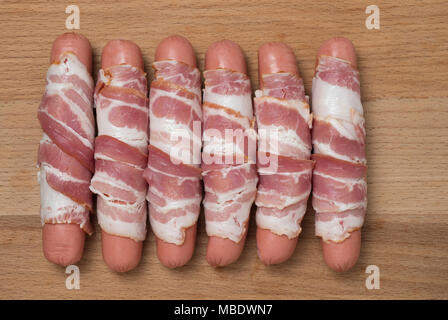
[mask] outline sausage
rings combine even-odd
[[[92,71],[92,49],[89,41],[86,37],[81,34],[76,33],[72,32],[68,32],[59,36],[53,43],[50,59],[50,63],[53,63],[58,60],[61,54],[65,52],[73,52],[84,65],[89,73],[93,72]]]
[[[82,258],[85,239],[85,230],[91,234],[92,230],[86,230],[91,227],[88,221],[88,212],[86,212],[87,216],[86,227],[80,229],[80,224],[75,222],[69,222],[65,219],[52,223],[48,222],[44,224],[42,232],[43,246],[44,256],[51,262],[64,266],[76,263]],[[89,41],[83,35],[74,33],[64,33],[55,40],[52,46],[50,64],[58,64],[62,54],[69,52],[75,55],[80,62],[87,68],[88,77],[91,78],[90,74],[92,69],[92,50]],[[41,180],[41,199],[43,204],[45,200],[49,196],[44,189],[43,183]],[[45,153],[43,144],[41,143],[39,155],[39,160],[43,166],[42,161]],[[51,153],[61,146],[52,146],[56,149],[48,150]],[[93,112],[90,109],[91,118],[93,126]],[[84,170],[89,178],[90,174],[88,170]],[[93,90],[93,82],[90,78],[91,84]],[[88,98],[92,100],[91,92]],[[91,138],[93,139],[93,132]]]
[[[205,69],[208,70],[223,68],[230,69],[242,73],[246,74],[247,70],[244,55],[239,45],[229,40],[222,40],[216,42],[209,46],[206,53],[205,60]]]
[[[168,188],[170,179],[177,179],[178,186],[184,183],[183,178],[176,173],[176,178],[165,176],[158,171],[151,170],[158,160],[152,161],[150,156],[145,174],[149,186],[147,199],[149,200],[151,225],[156,236],[157,255],[161,263],[168,268],[176,268],[185,265],[193,255],[195,246],[197,226],[197,219],[199,215],[202,194],[200,170],[195,168],[199,167],[199,161],[195,164],[190,161],[182,162],[186,166],[190,166],[196,173],[195,184],[190,184],[188,188],[196,188],[192,199],[186,198],[181,189]],[[187,107],[192,108],[191,114],[201,111],[200,105],[201,97],[201,86],[200,73],[197,68],[195,54],[192,46],[188,40],[183,37],[175,35],[163,39],[157,47],[153,66],[156,71],[156,75],[151,87],[150,100],[150,145],[159,148],[163,148],[162,152],[167,155],[173,152],[176,146],[170,146],[170,142],[164,141],[160,137],[159,133],[163,134],[169,132],[170,119],[165,115],[161,116],[158,110],[159,99],[164,99],[163,108],[168,110],[178,108],[178,95],[171,95],[167,89],[171,86],[175,85],[189,97],[189,105],[180,105],[181,109]],[[200,157],[201,144],[200,133],[196,140],[191,142],[184,151],[196,157]],[[170,215],[170,210],[163,210],[168,206],[174,206],[179,197],[184,201],[181,208],[176,208],[176,215],[171,217],[170,222],[164,219]],[[156,200],[152,200],[153,194],[159,192],[166,192],[166,206],[158,206]],[[189,169],[169,161],[168,166],[184,172]],[[178,125],[183,125],[183,130],[188,131],[193,118],[189,118],[187,122],[183,123],[179,120]],[[194,205],[194,209],[187,212],[185,200]],[[192,150],[193,143],[197,143],[197,150]],[[180,97],[181,101],[187,102],[186,97]],[[190,83],[179,79],[191,79]],[[174,192],[176,199],[170,199]],[[170,192],[163,187],[165,183]],[[200,113],[197,120],[200,125]],[[177,238],[170,236],[177,233]],[[150,154],[155,151],[150,149]],[[157,127],[153,125],[157,122]]]
[[[63,266],[74,264],[78,262],[82,258],[85,240],[85,232],[76,224],[52,224],[46,223],[43,227],[42,233],[43,239],[43,248],[44,256],[51,262]]]
[[[204,100],[204,130],[208,129],[207,112],[218,111],[224,111],[235,116],[234,112],[238,111],[239,119],[248,123],[253,120],[250,86],[243,52],[237,44],[227,39],[213,43],[207,50],[205,60],[205,69],[204,76],[206,80]],[[229,225],[224,228],[219,226],[219,220],[214,222],[215,215],[226,212],[223,206],[216,202],[216,198],[223,192],[233,192],[227,188],[229,184],[225,179],[229,176],[221,172],[229,169],[230,167],[213,169],[211,164],[211,170],[204,165],[204,151],[203,152],[203,163],[202,167],[206,174],[203,173],[206,192],[204,204],[207,232],[209,236],[206,259],[211,266],[225,266],[234,262],[239,258],[243,250],[248,228],[250,206],[255,199],[257,179],[255,164],[255,159],[253,159],[253,166],[249,163],[245,168],[245,174],[239,172],[235,169],[231,169],[231,175],[238,178],[239,182],[244,175],[243,184],[244,193],[247,197],[242,207],[239,218],[233,217],[238,221],[236,233],[229,234]],[[215,74],[220,81],[229,75],[240,77],[244,82],[237,85],[233,84],[234,91],[244,90],[245,94],[240,96],[239,105],[221,105],[227,102],[221,98],[217,98],[212,94],[208,95],[208,82],[212,82],[214,73],[217,69],[228,75]],[[237,201],[231,196],[229,202]],[[245,131],[254,130],[246,126]],[[204,150],[207,148],[204,139]],[[230,82],[225,86],[232,86]],[[210,129],[215,129],[212,124]],[[213,188],[218,191],[213,193]],[[214,85],[220,86],[220,82]],[[241,100],[246,98],[250,101]]]
[[[330,268],[337,272],[343,272],[347,271],[353,267],[356,263],[359,257],[361,245],[361,230],[357,230],[352,232],[349,238],[340,243],[330,242],[326,242],[321,238],[321,244],[323,252],[324,261]]]
[[[136,44],[131,41],[123,40],[113,40],[109,41],[103,49],[101,59],[102,69],[107,68],[111,66],[123,64],[128,64],[138,68],[142,70],[144,69],[143,61],[140,49]]]
[[[102,228],[102,253],[104,261],[109,268],[117,272],[126,272],[135,268],[139,263],[141,259],[143,242],[146,232],[145,226],[146,216],[146,207],[143,197],[143,202],[139,202],[142,207],[136,215],[141,215],[141,218],[135,223],[144,229],[139,231],[139,236],[132,237],[128,234],[121,233],[119,229],[114,229],[114,227],[106,224],[102,225],[100,213],[98,211],[98,219]],[[131,92],[135,96],[139,96],[144,102],[146,99],[146,76],[143,72],[144,65],[141,53],[139,48],[135,43],[125,40],[111,40],[104,48],[102,54],[102,69],[106,70],[114,66],[123,65],[128,65],[137,69],[132,70],[140,70],[141,92]],[[98,201],[103,201],[101,192],[98,192],[99,187],[95,187],[95,178],[97,171],[92,181],[91,189],[98,193]],[[146,151],[147,140],[142,139],[143,149]],[[139,116],[140,118],[147,117],[147,112],[142,112]],[[146,159],[146,155],[139,155],[143,158],[142,162],[145,163]],[[98,119],[99,127],[99,136],[101,136],[101,127]],[[138,147],[132,146],[132,152],[139,153],[134,150]],[[107,210],[111,210],[111,207],[106,207],[105,215],[108,213]],[[95,156],[97,160],[98,145],[98,141]],[[111,232],[106,232],[104,228],[110,228]],[[127,146],[118,142],[121,147],[125,148]],[[97,120],[99,117],[98,105],[97,107]],[[143,107],[148,104],[145,102],[141,104]],[[144,195],[146,192],[146,186],[143,191]],[[97,106],[99,98],[96,97]],[[134,154],[132,158],[138,157]],[[117,223],[123,223],[121,220]],[[136,233],[133,230],[131,234]],[[98,91],[99,85],[96,86]]]
[[[197,66],[195,53],[193,48],[191,44],[187,39],[183,37],[178,35],[174,35],[166,38],[161,41],[158,46],[155,53],[155,61],[168,60],[176,60],[184,63],[193,67]]]
[[[365,208],[367,202],[366,191],[365,172],[366,174],[364,147],[365,131],[359,134],[357,138],[360,142],[353,142],[357,139],[345,143],[359,143],[359,152],[363,155],[359,159],[349,155],[344,158],[343,161],[337,164],[339,169],[351,166],[351,168],[345,169],[349,173],[357,171],[361,172],[357,177],[360,187],[358,191],[364,195],[360,200],[364,207],[356,209],[361,212],[355,216],[360,218],[356,224],[344,232],[346,239],[331,240],[322,238],[321,242],[324,260],[329,267],[337,272],[343,272],[352,268],[356,263],[360,254],[361,240],[361,232],[360,228],[364,220]],[[357,88],[352,91],[359,91],[359,74],[356,69],[357,67],[355,50],[351,41],[345,38],[337,37],[327,41],[322,44],[317,53],[318,63],[321,58],[326,56],[333,57],[344,60],[346,64],[345,70],[350,72],[355,80],[351,80]],[[316,114],[315,107],[315,102],[318,98],[316,79],[313,80],[313,113]],[[316,157],[312,156],[317,160],[315,174],[318,169],[319,162],[324,163],[332,160],[332,158]],[[313,181],[313,193],[318,192],[319,186],[319,182],[314,174]],[[313,129],[313,143],[316,151],[316,136],[320,131],[314,124]],[[364,119],[362,116],[362,106],[360,106],[360,120],[359,128],[364,131]],[[358,92],[356,101],[353,105],[360,104],[360,98]],[[313,195],[313,205],[315,208],[320,206],[314,202],[315,200]],[[328,72],[335,72],[333,68]],[[316,225],[318,222],[318,218],[316,218]],[[332,157],[339,157],[333,154]]]
[[[357,68],[357,62],[356,53],[353,44],[349,39],[342,37],[335,37],[324,42],[320,47],[317,54],[318,57],[323,55],[330,56],[342,59],[347,61],[351,64],[353,68]]]
[[[260,46],[258,53],[258,64],[259,72],[260,86],[263,87],[263,83],[262,82],[263,78],[263,74],[270,74],[274,73],[287,72],[299,76],[299,72],[298,68],[294,54],[289,46],[283,43],[279,42],[273,42],[269,43],[266,43]]]
[[[260,90],[256,92],[254,103],[259,133],[264,129],[269,129],[270,125],[274,125],[278,133],[277,151],[267,150],[271,155],[278,154],[279,166],[281,160],[287,157],[289,164],[277,177],[276,172],[269,175],[263,175],[263,168],[258,168],[260,179],[256,203],[258,207],[256,215],[257,221],[257,249],[258,255],[262,262],[267,265],[282,263],[290,258],[295,249],[300,231],[300,223],[306,211],[306,204],[311,188],[311,178],[312,162],[309,161],[311,148],[310,130],[309,125],[311,120],[307,99],[304,94],[303,82],[300,77],[294,53],[288,45],[278,42],[264,44],[259,48],[258,57]],[[281,103],[287,101],[297,109],[301,108],[303,112],[293,112]],[[299,128],[300,134],[291,136],[289,127]],[[284,201],[272,201],[276,194],[283,196]],[[261,141],[264,137],[259,134],[259,153],[263,147]],[[286,144],[281,141],[287,141],[289,137],[294,139],[294,144]],[[298,166],[305,168],[303,175],[298,175]],[[291,197],[285,191],[298,190]],[[303,115],[307,115],[308,125],[306,121],[301,121]],[[300,143],[304,148],[295,150]],[[287,118],[289,122],[281,122]],[[271,121],[275,116],[276,122]],[[270,106],[274,105],[275,110]]]

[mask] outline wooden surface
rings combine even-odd
[[[101,50],[108,40],[122,38],[133,40],[141,47],[148,71],[158,42],[167,35],[180,34],[188,38],[195,48],[201,68],[207,46],[218,39],[229,38],[240,44],[245,52],[254,89],[258,87],[257,72],[257,47],[267,41],[284,41],[294,49],[308,94],[310,94],[316,51],[323,41],[334,36],[346,36],[353,41],[357,49],[367,127],[368,179],[369,206],[363,234],[362,252],[358,264],[349,273],[337,274],[324,265],[318,239],[314,235],[313,211],[309,205],[297,249],[291,260],[279,266],[267,267],[261,264],[256,255],[255,226],[252,221],[245,250],[238,263],[223,269],[212,269],[205,261],[206,243],[203,216],[200,217],[197,251],[191,262],[180,270],[169,270],[160,265],[155,254],[154,234],[149,232],[140,266],[129,274],[116,274],[108,270],[102,260],[99,233],[88,239],[83,260],[78,264],[81,274],[81,290],[66,290],[64,269],[48,263],[42,255],[39,210],[39,190],[35,168],[38,143],[42,134],[36,115],[44,87],[52,41],[65,30],[65,7],[72,2],[38,1],[2,1],[0,5],[0,272],[0,298],[64,298],[209,299],[246,298],[326,299],[330,298],[381,299],[405,299],[448,298],[448,27],[448,5],[446,1],[407,1],[405,5],[395,1],[331,1],[329,5],[320,1],[182,1],[176,2],[127,0],[120,3],[102,2],[91,6],[85,1],[75,1],[81,12],[81,32],[90,40],[94,50],[95,76],[97,72]],[[365,7],[375,3],[381,10],[381,30],[367,30]],[[365,286],[367,265],[377,265],[380,269],[380,290],[367,290]]]

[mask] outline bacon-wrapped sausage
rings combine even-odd
[[[214,266],[223,266],[235,262],[241,254],[247,233],[250,210],[256,195],[256,188],[258,180],[255,163],[256,159],[255,149],[256,137],[252,105],[250,80],[246,73],[246,67],[241,47],[227,39],[213,44],[208,48],[206,55],[206,71],[204,72],[205,84],[203,110],[204,122],[202,166],[205,191],[204,206],[206,222],[206,228],[209,239],[207,251],[207,261]]]
[[[109,41],[103,51],[102,58],[102,68],[99,72],[97,85],[95,91],[95,105],[97,114],[98,136],[95,141],[95,173],[91,181],[91,190],[98,195],[97,200],[97,209],[98,221],[102,229],[102,241],[103,257],[106,263],[111,269],[121,272],[130,270],[136,266],[140,260],[142,247],[142,242],[146,236],[146,200],[147,184],[143,177],[143,172],[147,162],[148,124],[148,107],[146,75],[143,70],[143,65],[140,50],[133,42],[121,40]]]
[[[313,158],[316,162],[313,174],[313,206],[316,212],[316,234],[322,238],[324,258],[327,264],[336,271],[344,271],[350,269],[358,259],[360,247],[360,230],[363,224],[367,205],[367,196],[365,142],[365,134],[363,108],[361,103],[359,73],[356,67],[356,56],[352,43],[346,38],[334,38],[324,43],[319,50],[317,60],[316,70],[313,82],[312,104],[314,117],[313,124],[312,139],[314,150]]]
[[[201,100],[201,85],[200,72],[196,67],[196,61],[193,49],[187,39],[179,36],[173,36],[165,39],[160,43],[156,51],[156,60],[153,65],[155,72],[155,80],[151,83],[150,96],[150,140],[148,164],[144,174],[149,185],[147,198],[149,202],[150,222],[157,239],[157,254],[160,261],[166,266],[172,268],[183,266],[190,260],[193,254],[196,235],[197,220],[200,212],[200,205],[202,198],[202,188],[200,164],[201,150],[201,123],[202,119]]]
[[[38,113],[38,118],[44,132],[38,151],[39,178],[41,198],[41,206],[40,211],[43,228],[43,249],[45,257],[50,261],[64,266],[75,263],[81,259],[84,245],[85,233],[91,234],[93,231],[89,216],[92,209],[92,195],[89,189],[90,180],[94,167],[93,159],[95,128],[92,108],[93,100],[93,81],[91,75],[91,49],[89,41],[83,35],[72,33],[67,33],[60,36],[54,41],[51,54],[51,65],[48,70],[46,89]]]
[[[260,181],[256,201],[258,208],[256,214],[258,255],[264,264],[276,264],[287,260],[292,254],[296,245],[301,229],[300,224],[306,211],[308,198],[311,190],[311,182],[313,162],[309,160],[311,152],[311,138],[310,129],[312,122],[308,100],[305,95],[303,82],[300,77],[294,55],[290,47],[282,43],[267,43],[259,48],[259,73],[261,90],[256,91],[254,102],[258,131],[258,155],[257,164]]]

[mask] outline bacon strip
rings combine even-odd
[[[97,84],[94,96],[98,127],[98,136],[95,140],[95,173],[91,181],[90,190],[98,195],[97,207],[98,221],[102,229],[110,234],[129,238],[142,242],[146,236],[146,206],[145,195],[147,191],[147,185],[142,175],[147,162],[148,124],[148,107],[146,74],[138,68],[128,65],[118,65],[99,71]]]
[[[40,169],[38,174],[41,193],[41,207],[40,211],[42,224],[71,223],[79,224],[86,233],[91,234],[93,230],[89,216],[92,209],[92,195],[89,189],[90,178],[94,169],[93,152],[93,147],[95,131],[92,107],[93,101],[93,81],[87,69],[74,54],[67,52],[61,55],[58,61],[52,64],[48,69],[46,89],[38,113],[38,118],[44,133],[39,145],[38,158],[38,165]]]
[[[258,130],[258,172],[260,179],[256,201],[257,208],[256,219],[258,227],[269,230],[278,235],[285,235],[291,239],[297,237],[301,231],[300,224],[306,211],[307,202],[311,189],[311,182],[313,162],[309,160],[311,149],[311,137],[310,133],[311,121],[311,116],[307,98],[304,93],[303,80],[297,76],[289,73],[263,74],[263,90],[257,90],[254,101]]]
[[[149,185],[147,196],[149,202],[150,222],[155,235],[166,242],[178,245],[183,245],[185,238],[185,230],[196,223],[200,212],[200,204],[202,196],[201,171],[199,167],[201,150],[201,123],[202,119],[201,100],[201,83],[199,70],[179,61],[171,60],[156,61],[153,65],[155,72],[155,80],[151,83],[149,120],[150,140],[148,161],[144,176]]]
[[[250,81],[247,75],[225,69],[204,71],[205,82],[204,101],[203,107],[204,121],[202,164],[205,192],[204,205],[207,235],[227,238],[238,243],[245,233],[251,207],[255,199],[258,179],[256,169],[256,142],[255,124],[252,107]]]
[[[314,116],[312,138],[314,153],[313,158],[316,162],[313,177],[313,206],[316,212],[316,234],[326,241],[341,242],[350,236],[350,233],[361,228],[363,224],[367,205],[367,196],[365,142],[365,133],[363,111],[360,96],[359,72],[351,66],[349,62],[330,56],[321,56],[317,64],[315,76],[313,80],[313,112]]]

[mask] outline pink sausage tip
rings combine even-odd
[[[277,73],[282,72],[286,72],[294,74],[299,75],[299,71],[297,65],[295,56],[293,51],[287,44],[280,42],[269,42],[260,46],[258,52],[259,72],[259,76],[261,80],[263,74]]]
[[[67,32],[57,37],[53,43],[50,58],[50,63],[57,61],[64,52],[71,52],[75,54],[78,58],[86,67],[90,74],[92,70],[92,49],[89,41],[86,37],[81,34],[72,32]]]
[[[245,237],[241,239],[239,243],[235,243],[235,242],[229,239],[225,239],[217,237],[211,236],[209,238],[206,257],[207,261],[211,266],[216,267],[223,267],[233,263],[237,261],[241,254],[243,250],[245,241]]]
[[[268,265],[279,264],[286,261],[291,257],[294,252],[297,243],[298,237],[291,239],[284,235],[280,236],[271,232],[270,230],[259,228],[257,228],[256,238],[257,240],[257,252],[259,257],[263,264]]]
[[[140,49],[134,42],[127,40],[110,40],[103,49],[102,54],[102,68],[105,69],[111,66],[123,64],[128,64],[143,70],[144,68],[142,56]]]
[[[178,245],[166,242],[156,237],[157,249],[157,255],[161,263],[168,268],[175,268],[184,266],[192,257],[194,252],[196,236],[197,224],[185,230],[185,239],[183,245]]]
[[[319,56],[323,55],[336,57],[347,61],[351,63],[353,67],[357,67],[356,57],[356,53],[353,44],[349,39],[342,37],[335,37],[324,42],[320,47],[317,55]]]
[[[43,250],[45,258],[53,263],[63,266],[71,265],[79,261],[82,257],[85,239],[85,234],[78,224],[45,224],[42,230]]]
[[[358,230],[351,233],[350,237],[346,239],[341,243],[327,242],[321,240],[322,247],[324,260],[329,267],[333,270],[337,272],[345,272],[352,268],[356,263],[359,257],[361,244],[361,232],[362,231]]]
[[[211,70],[215,69],[224,68],[246,74],[247,70],[244,55],[240,46],[237,44],[229,40],[220,40],[210,45],[207,50],[205,60],[205,66],[206,70]]]
[[[131,270],[135,268],[139,263],[141,258],[142,252],[142,242],[133,240],[129,238],[126,238],[109,234],[102,230],[102,250],[103,258],[107,266],[114,271],[119,272],[126,272]]]
[[[175,60],[180,61],[189,65],[196,68],[196,58],[193,47],[189,41],[185,38],[179,35],[173,35],[162,40],[159,44],[156,50],[155,57],[155,61],[166,60]]]

